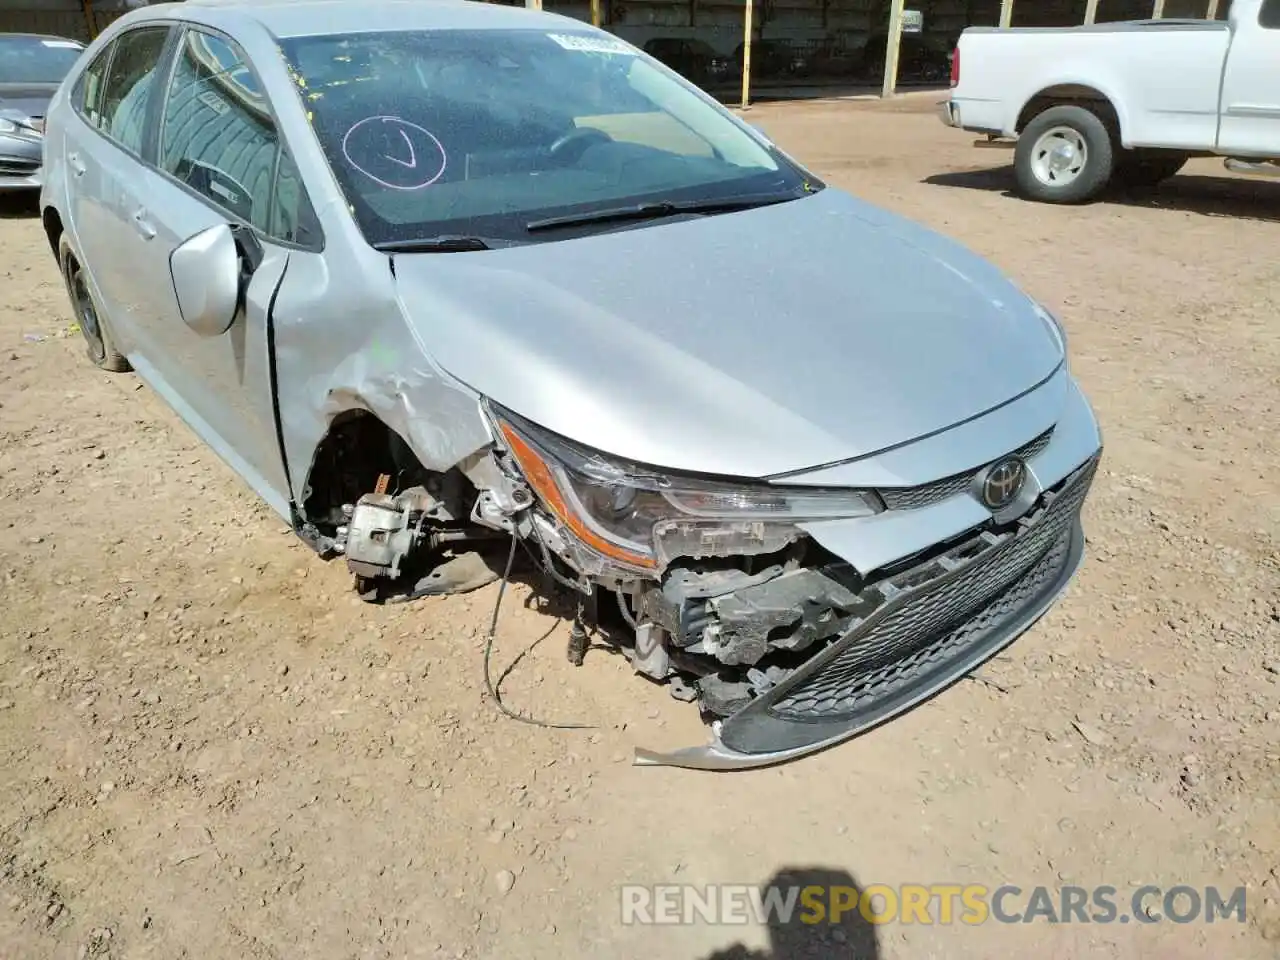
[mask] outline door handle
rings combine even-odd
[[[72,169],[74,176],[79,177],[83,176],[86,172],[86,168],[77,152],[69,153],[67,157],[68,164]]]
[[[149,241],[157,235],[157,229],[148,221],[145,208],[141,208],[133,214],[133,219],[135,228],[142,238]]]

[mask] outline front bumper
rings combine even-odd
[[[878,584],[879,604],[832,645],[778,685],[716,725],[710,744],[667,753],[637,750],[635,763],[706,769],[740,769],[775,764],[835,745],[906,711],[967,674],[1014,641],[1049,608],[1065,588],[1082,561],[1084,539],[1079,516],[1099,462],[1097,454],[1043,496],[1040,506],[1015,531],[998,536],[987,531],[926,562]]]
[[[42,185],[41,167],[43,142],[24,137],[0,136],[0,192],[34,190],[39,190]]]

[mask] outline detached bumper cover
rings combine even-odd
[[[1045,496],[1039,508],[1014,532],[998,536],[987,532],[876,586],[884,598],[874,612],[786,680],[716,726],[711,744],[669,753],[636,751],[636,764],[669,765],[706,769],[732,769],[767,766],[832,746],[908,710],[990,659],[1028,629],[1061,594],[1082,561],[1084,540],[1079,514],[1099,463],[1096,455]]]

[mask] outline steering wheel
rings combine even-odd
[[[559,164],[576,163],[591,146],[612,142],[612,138],[605,132],[596,128],[587,127],[572,129],[553,142],[547,150],[548,157]]]

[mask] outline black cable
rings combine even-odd
[[[525,716],[510,709],[503,703],[493,683],[490,666],[493,645],[495,641],[500,609],[513,565],[517,544],[520,540],[518,534],[513,531],[510,549],[494,607],[490,626],[486,640],[483,661],[484,680],[487,692],[499,710],[510,719],[544,728],[555,729],[596,729],[593,725],[556,723]]]
[[[615,594],[620,611],[627,624],[634,630],[638,630],[638,625],[637,621],[629,609],[629,605],[625,595],[620,587],[615,589]]]
[[[591,596],[593,591],[589,582],[584,575],[581,581],[575,582],[562,575],[555,569],[553,560],[549,549],[541,537],[535,525],[532,530],[534,538],[538,544],[543,558],[543,564],[550,576],[560,584],[581,594]]]

